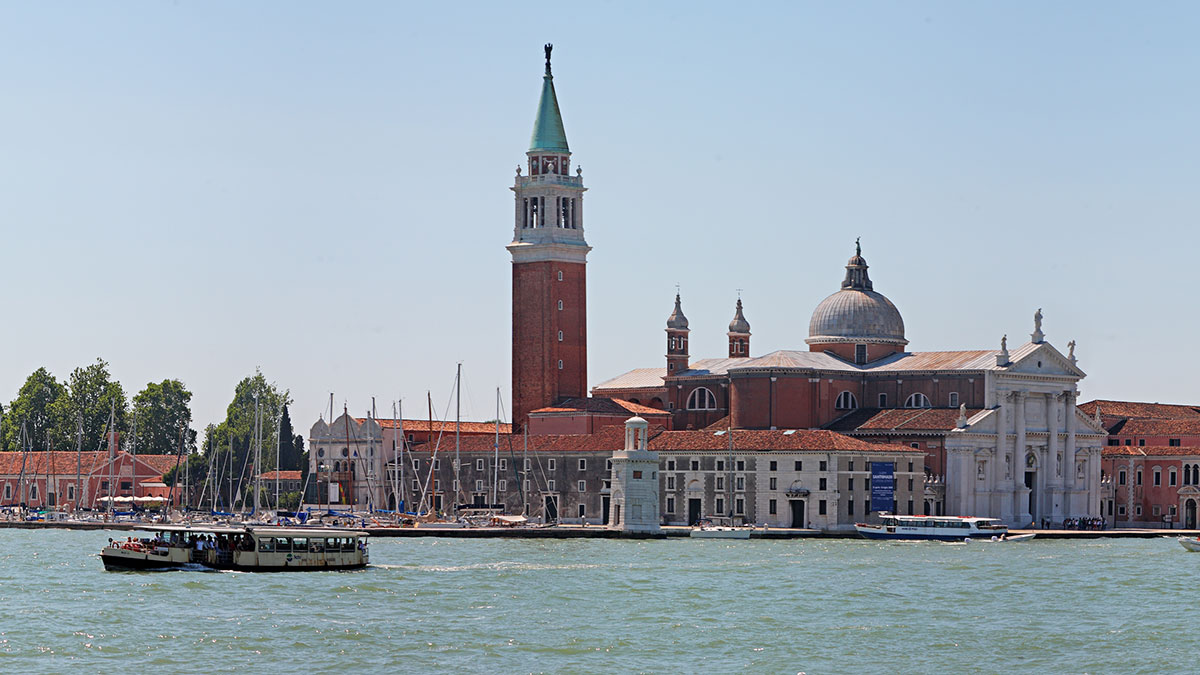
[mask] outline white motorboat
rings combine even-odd
[[[963,539],[1001,537],[1007,535],[1007,527],[997,519],[989,518],[954,516],[905,516],[885,514],[881,516],[882,522],[877,524],[863,523],[855,523],[855,529],[861,536],[871,539],[959,541]]]
[[[722,539],[737,539],[741,540],[748,539],[753,528],[747,527],[736,527],[729,523],[731,519],[721,518],[715,523],[711,520],[704,520],[692,528],[689,536],[693,538]]]
[[[1194,537],[1179,537],[1178,542],[1187,550],[1193,552],[1200,551],[1200,538]]]

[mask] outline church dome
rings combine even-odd
[[[841,289],[823,300],[814,311],[810,320],[808,344],[835,342],[863,342],[905,345],[907,341],[904,336],[904,323],[899,311],[889,299],[874,290],[868,274],[868,266],[859,249],[846,265],[846,276]]]

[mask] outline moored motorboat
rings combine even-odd
[[[1194,537],[1179,537],[1178,542],[1187,550],[1193,552],[1200,551],[1200,538]]]
[[[369,559],[365,532],[324,528],[286,528],[253,525],[204,527],[167,525],[147,525],[137,529],[156,533],[153,537],[112,541],[100,552],[106,570],[178,569],[197,565],[208,569],[249,571],[310,571],[359,569],[366,566]]]
[[[989,518],[954,516],[905,516],[885,514],[881,516],[882,523],[855,523],[855,529],[861,536],[871,539],[957,541],[973,538],[1005,537],[1008,528],[997,519]]]
[[[752,528],[746,527],[737,527],[727,524],[705,520],[701,522],[692,528],[689,535],[692,538],[721,539],[733,539],[742,540],[749,539]]]

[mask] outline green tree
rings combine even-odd
[[[254,478],[254,471],[269,471],[276,468],[275,451],[277,428],[276,423],[284,408],[292,402],[289,392],[268,381],[259,369],[253,376],[246,377],[236,385],[233,398],[227,409],[227,416],[223,421],[206,429],[205,449],[207,453],[217,453],[216,461],[225,490],[231,471],[236,485],[240,482],[244,488]],[[253,467],[256,396],[260,408],[262,431],[262,447],[261,466]],[[233,449],[232,457],[228,456],[231,440]]]
[[[127,429],[127,401],[122,386],[111,378],[107,362],[98,358],[95,363],[74,369],[68,379],[66,393],[54,401],[53,414],[60,438],[72,438],[79,420],[82,419],[83,433],[83,447],[87,449],[100,447],[109,425],[110,411],[115,413],[115,430],[124,433]]]
[[[0,427],[0,450],[18,450],[22,448],[21,429],[24,423],[29,447],[35,450],[44,450],[56,447],[60,449],[74,437],[74,429],[68,420],[65,426],[59,418],[58,403],[65,395],[66,388],[44,368],[39,368],[27,377],[16,398],[3,412],[3,423]],[[63,426],[69,427],[64,432]]]
[[[190,426],[192,419],[190,404],[192,393],[178,380],[169,380],[158,383],[150,383],[133,398],[132,413],[135,422],[132,439],[138,452],[150,454],[172,454],[179,451],[181,442],[181,429],[183,446],[188,453],[194,453],[197,433]]]
[[[287,406],[283,410],[283,415],[280,425],[279,436],[281,440],[279,451],[279,470],[304,470],[304,440],[301,435],[295,434]]]

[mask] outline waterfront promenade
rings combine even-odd
[[[691,528],[683,526],[664,526],[658,534],[620,532],[601,526],[558,525],[545,527],[486,527],[464,528],[422,527],[386,527],[370,526],[358,529],[368,532],[372,537],[402,538],[429,537],[464,539],[656,539],[689,537]],[[1123,529],[1094,530],[1012,529],[1010,535],[1035,533],[1038,539],[1087,539],[1110,538],[1119,539],[1176,536],[1200,537],[1200,530],[1152,528],[1127,528]],[[115,522],[74,522],[0,521],[0,529],[26,529],[114,530],[125,531],[134,530],[145,523]],[[751,531],[751,539],[855,539],[860,537],[853,531],[827,532],[813,529],[760,528]]]

